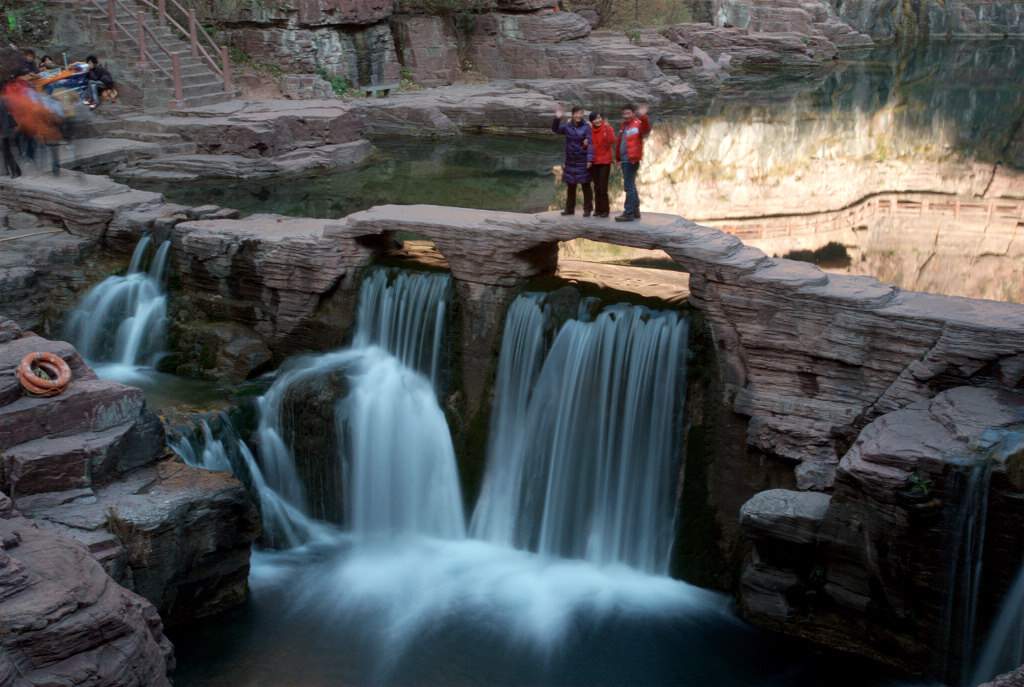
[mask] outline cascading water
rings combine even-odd
[[[546,315],[542,295],[528,293],[517,298],[509,307],[499,358],[487,451],[487,476],[482,485],[477,507],[474,511],[470,529],[474,537],[510,546],[515,543],[515,524],[519,504],[522,500],[524,483],[521,477],[525,453],[522,445],[526,436],[522,429],[527,426],[527,415],[531,391],[543,363],[546,347],[542,333]]]
[[[69,314],[64,335],[94,368],[136,368],[153,366],[163,352],[165,343],[166,297],[164,286],[164,275],[171,243],[165,240],[153,253],[151,236],[146,235],[139,242],[133,254],[127,273],[123,276],[111,276],[92,289],[77,308]],[[101,376],[120,376],[115,372],[111,375],[99,369]]]
[[[672,533],[676,476],[680,454],[679,421],[685,389],[686,322],[673,313],[655,313],[639,306],[618,305],[607,308],[592,322],[569,320],[557,335],[534,384],[530,384],[540,353],[541,306],[533,297],[510,309],[499,375],[487,475],[471,530],[475,537],[553,555],[583,558],[600,564],[623,563],[649,573],[666,574]]]
[[[988,682],[1001,673],[1016,669],[1024,663],[1024,559],[1021,567],[1007,590],[975,661],[970,674],[964,684],[976,685]],[[1008,458],[1024,454],[1024,431],[1007,431],[992,446],[986,458],[990,463],[1006,464]]]
[[[390,273],[384,270],[376,270],[369,273],[361,285],[354,348],[363,348],[375,343],[407,366],[427,376],[434,387],[438,388],[443,347],[441,346],[450,281],[446,273],[418,274],[407,272]]]
[[[292,448],[296,429],[286,430],[288,397],[293,389],[340,371],[351,388],[337,403],[334,412],[347,528],[357,534],[407,532],[446,537],[463,537],[465,529],[451,437],[431,383],[420,373],[437,375],[446,300],[451,279],[443,273],[418,274],[400,273],[390,279],[386,270],[369,272],[361,296],[353,348],[301,359],[279,374],[260,402],[259,449],[268,487],[302,512],[308,512],[307,492],[299,476]]]
[[[308,517],[298,508],[287,501],[276,491],[269,487],[261,469],[253,454],[228,416],[220,412],[214,417],[217,428],[216,438],[207,419],[200,420],[199,434],[187,433],[179,429],[168,436],[168,444],[187,464],[212,470],[235,472],[258,497],[263,533],[261,539],[266,545],[276,548],[293,548],[310,541],[327,539],[331,530],[323,524]]]
[[[950,547],[950,589],[939,636],[947,640],[947,649],[941,655],[942,666],[939,675],[950,675],[956,682],[962,677],[961,673],[971,665],[974,646],[978,597],[981,577],[989,488],[992,470],[992,461],[984,459],[950,474],[948,500],[953,511],[947,516],[953,524],[953,535]]]
[[[445,418],[436,401],[434,390],[425,378],[400,364],[397,359],[374,347],[359,352],[359,369],[351,376],[353,387],[351,393],[336,409],[336,426],[340,436],[349,438],[350,474],[347,480],[347,518],[350,529],[357,535],[377,535],[416,534],[448,538],[465,537],[465,525],[453,447]]]
[[[296,432],[315,432],[315,441],[327,442],[321,430],[286,422],[297,392],[329,377],[343,377],[333,409],[345,495],[345,531],[289,550],[255,552],[250,581],[254,601],[244,621],[216,637],[198,631],[176,641],[180,664],[175,683],[188,687],[257,683],[272,686],[332,687],[339,684],[459,685],[474,684],[646,685],[804,687],[821,683],[802,678],[785,655],[730,615],[727,598],[644,570],[663,568],[668,548],[664,525],[671,526],[677,445],[675,433],[683,388],[686,325],[675,316],[627,306],[609,307],[592,322],[569,321],[546,350],[543,296],[527,295],[512,304],[503,347],[484,500],[491,505],[477,511],[473,527],[489,540],[466,538],[454,457],[436,386],[370,340],[367,331],[381,331],[375,315],[361,308],[356,348],[292,361],[260,401],[259,456],[266,480],[258,490],[280,489],[292,506],[303,507],[293,448]],[[431,274],[370,282],[383,288],[364,306],[376,313],[403,313],[386,341],[402,343],[412,360],[439,360],[441,336],[418,318],[442,322],[436,302],[402,309],[378,301],[395,296],[394,285],[443,294]],[[518,533],[529,531],[547,555],[509,547]],[[204,655],[199,675],[189,674],[187,656]],[[210,437],[206,439],[211,465],[224,465]],[[524,446],[503,457],[503,447],[515,446],[519,436]],[[560,558],[566,552],[603,563]],[[574,498],[570,484],[587,495]]]

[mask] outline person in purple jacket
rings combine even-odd
[[[584,112],[582,107],[574,107],[569,121],[562,125],[561,121],[565,111],[559,106],[555,112],[551,127],[552,132],[565,134],[565,158],[562,177],[567,186],[567,200],[562,215],[573,215],[575,211],[577,186],[581,184],[583,192],[583,217],[590,217],[593,209],[593,194],[590,169],[594,155],[590,125],[584,121]]]

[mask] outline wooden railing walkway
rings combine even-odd
[[[863,200],[842,209],[815,213],[744,218],[701,218],[693,221],[717,228],[745,240],[758,240],[834,233],[838,231],[867,229],[868,220],[880,216],[943,216],[966,221],[1004,224],[1024,230],[1024,200],[1006,199],[964,199],[944,195],[928,194],[882,193]]]
[[[155,13],[157,26],[163,38],[152,28],[153,16],[130,1],[131,7],[123,0],[81,0],[83,4],[94,6],[105,14],[108,27],[107,40],[128,40],[138,51],[137,68],[143,72],[155,69],[170,81],[173,89],[173,100],[169,103],[171,110],[186,106],[185,81],[181,61],[182,54],[189,53],[192,58],[198,58],[223,85],[223,93],[232,98],[233,92],[227,47],[217,45],[197,20],[195,10],[183,8],[176,0],[170,0],[171,5],[185,20],[188,26],[182,25],[167,12],[167,0],[136,0],[144,7]],[[167,29],[168,24],[188,39],[188,47]],[[118,17],[131,17],[136,23],[134,27],[126,27]],[[220,62],[212,56],[211,51],[216,54]],[[156,52],[149,46],[155,46]]]

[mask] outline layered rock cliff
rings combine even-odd
[[[740,611],[758,624],[854,650],[900,666],[959,684],[976,659],[987,630],[1019,568],[1023,540],[1018,525],[1023,514],[1024,394],[974,387],[958,387],[885,414],[866,427],[839,465],[832,494],[778,490],[759,492],[741,509],[742,527],[756,547],[741,580]]]
[[[147,407],[142,390],[100,379],[69,344],[22,332],[12,321],[0,317],[0,488],[20,512],[31,515],[40,526],[81,542],[112,578],[156,605],[165,622],[175,623],[216,613],[243,601],[246,595],[250,544],[259,534],[258,515],[243,486],[230,474],[195,469],[175,461],[165,445],[163,425]],[[24,395],[13,371],[27,353],[45,350],[67,361],[73,378],[67,391],[51,398]]]
[[[852,31],[876,40],[906,39],[915,40],[933,38],[1024,35],[1024,14],[1021,3],[1014,0],[953,0],[944,2],[936,0],[916,3],[878,2],[871,0],[773,0],[755,2],[748,0],[714,0],[712,10],[716,23],[722,25],[727,23],[757,31],[793,31],[815,35],[833,36],[841,42]]]
[[[174,668],[173,649],[164,634],[159,616],[150,602],[114,583],[83,544],[61,536],[18,512],[7,497],[0,493],[0,617],[4,618],[0,645],[0,684],[16,687],[46,684],[106,687],[168,687],[167,671]]]

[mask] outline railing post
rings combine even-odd
[[[221,46],[220,49],[221,53],[222,69],[224,86],[224,90],[226,93],[230,93],[232,89],[231,82],[231,73],[227,46]]]
[[[180,61],[180,56],[176,53],[172,53],[171,55],[173,71],[172,73],[174,90],[174,96],[176,101],[183,101],[183,88]]]
[[[146,56],[147,52],[146,47],[146,42],[144,16],[143,12],[140,11],[137,16],[137,20],[139,29],[139,49],[140,53],[139,62],[139,69],[144,70],[148,69],[148,66]]]
[[[109,37],[112,41],[116,34],[116,17],[115,0],[108,0],[109,33]]]
[[[166,0],[158,0],[158,24],[161,28],[165,27],[167,22],[166,7]]]
[[[191,48],[191,54],[194,58],[198,56],[197,25],[195,8],[189,8],[189,25]]]

